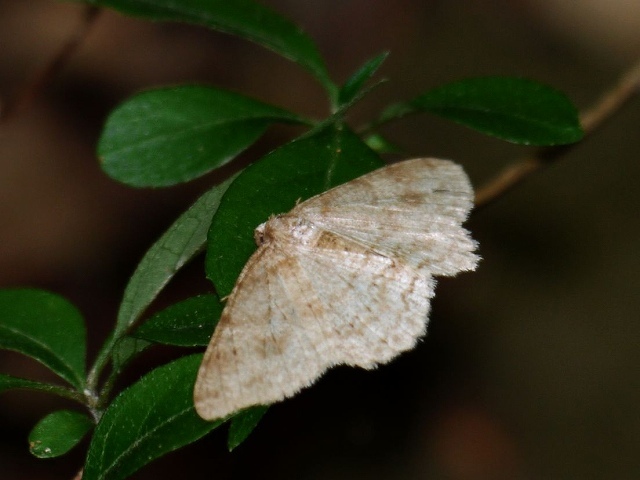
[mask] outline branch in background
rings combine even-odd
[[[86,6],[82,16],[81,23],[62,47],[52,59],[26,83],[21,87],[15,96],[5,103],[4,107],[0,111],[0,122],[6,121],[30,103],[40,92],[60,71],[66,64],[70,58],[84,41],[97,19],[101,10],[97,7],[93,6]]]
[[[539,149],[532,156],[508,166],[491,180],[477,190],[475,200],[476,207],[484,206],[494,201],[512,189],[535,172],[551,164],[558,158],[582,142],[574,144],[543,148]],[[606,92],[598,102],[580,115],[582,125],[586,138],[592,134],[625,105],[640,89],[640,61],[621,76],[616,85]]]

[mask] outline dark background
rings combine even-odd
[[[440,282],[427,338],[413,351],[374,372],[337,368],[297,397],[273,407],[249,441],[232,454],[225,453],[226,430],[222,428],[195,445],[169,455],[140,471],[134,478],[397,479],[636,479],[640,471],[640,362],[639,285],[640,191],[637,187],[640,107],[635,100],[596,134],[556,164],[473,216],[468,224],[478,242],[483,260],[478,271]],[[139,88],[196,81],[233,89],[309,115],[327,115],[321,89],[297,66],[252,44],[200,28],[171,24],[153,24],[105,12],[82,47],[36,101],[0,126],[0,286],[35,286],[57,292],[78,305],[88,321],[90,353],[94,353],[112,326],[126,280],[148,246],[204,189],[220,180],[215,173],[189,185],[161,190],[134,190],[115,183],[100,171],[94,150],[106,113]],[[365,100],[351,118],[367,119],[387,102],[406,99],[430,87],[466,76],[503,74],[529,77],[561,88],[580,108],[590,105],[640,53],[640,4],[618,0],[582,0],[580,6],[560,0],[524,1],[326,0],[322,1],[272,0],[265,2],[302,25],[318,43],[336,80],[342,81],[365,60],[388,48],[392,53],[381,72],[392,80]],[[0,98],[6,100],[55,54],[78,24],[82,6],[48,0],[0,0]],[[529,150],[490,139],[434,117],[409,118],[386,130],[390,138],[407,146],[410,156],[429,155],[454,159],[464,165],[476,187]],[[42,394],[11,392],[0,396],[0,477],[10,479],[72,479],[82,461],[84,447],[58,460],[37,460],[28,454],[26,436],[41,415],[70,405]],[[206,290],[200,259],[179,276],[158,305]],[[1,353],[0,371],[40,379],[51,378],[43,368],[13,353]],[[294,135],[290,127],[277,127],[241,157],[246,163]],[[137,360],[127,375],[127,382],[177,353],[160,349]]]

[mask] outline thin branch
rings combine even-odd
[[[539,149],[531,156],[508,166],[491,180],[477,190],[475,200],[476,207],[484,206],[494,201],[512,189],[535,172],[549,165],[570,150],[582,142],[574,144],[543,148]],[[592,134],[624,106],[640,89],[640,61],[620,77],[617,83],[600,98],[601,99],[580,115],[581,122],[586,138]]]
[[[81,22],[77,29],[74,31],[63,46],[45,66],[34,74],[32,78],[24,84],[14,96],[5,103],[4,107],[0,111],[0,123],[9,119],[30,103],[62,69],[81,44],[83,43],[94,24],[95,24],[101,10],[97,7],[93,6],[87,6],[84,10]]]

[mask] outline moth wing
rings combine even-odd
[[[434,282],[430,276],[424,276],[411,267],[373,252],[349,252],[349,245],[335,249],[315,249],[294,245],[272,245],[259,249],[249,261],[229,299],[206,352],[195,387],[195,406],[200,416],[211,420],[224,417],[240,409],[259,404],[269,404],[291,396],[314,381],[333,365],[346,364],[368,368],[390,360],[401,352],[412,348],[425,331],[430,299],[433,295]]]
[[[391,257],[400,258],[416,268],[437,275],[454,275],[460,271],[474,270],[479,258],[473,253],[477,245],[461,225],[467,217],[473,205],[473,192],[469,180],[461,167],[450,161],[431,158],[420,158],[401,162],[387,166],[327,191],[296,206],[290,213],[308,220],[325,230],[357,241]]]

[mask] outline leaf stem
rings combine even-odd
[[[364,136],[371,134],[382,126],[392,121],[398,120],[410,115],[418,112],[410,108],[403,103],[396,103],[398,104],[393,104],[384,109],[380,115],[375,119],[367,123],[356,129],[356,131],[359,135]]]
[[[106,401],[112,390],[118,375],[120,372],[114,368],[110,373],[107,379],[103,382],[102,387],[99,394],[97,408],[103,408]]]
[[[359,102],[364,97],[373,90],[387,82],[387,79],[381,79],[370,86],[363,89],[349,101],[336,107],[332,114],[322,121],[316,123],[312,129],[304,133],[302,136],[310,136],[332,124],[341,123],[342,119],[347,111],[355,104]]]
[[[477,189],[475,199],[476,208],[485,206],[504,195],[534,173],[551,164],[572,149],[581,144],[634,97],[640,89],[640,60],[626,71],[613,86],[602,95],[598,101],[579,115],[585,135],[581,141],[573,144],[556,146],[537,149],[532,155],[509,165],[481,187]]]
[[[104,369],[111,359],[111,354],[117,341],[113,334],[111,334],[101,348],[87,377],[87,390],[95,394],[97,390],[99,379]]]

